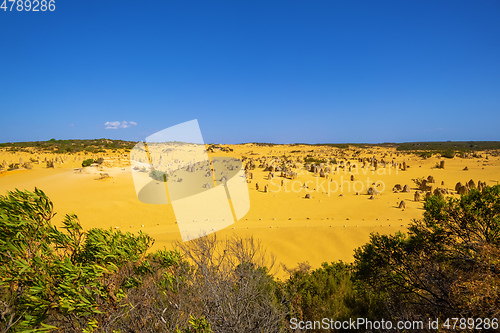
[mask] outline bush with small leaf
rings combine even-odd
[[[82,167],[87,167],[93,164],[94,162],[94,160],[92,159],[87,159],[82,162]]]

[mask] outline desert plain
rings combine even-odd
[[[259,239],[266,250],[276,257],[275,274],[282,279],[288,277],[284,267],[293,268],[305,261],[314,268],[325,262],[340,260],[349,262],[353,260],[354,249],[368,242],[370,233],[391,234],[398,231],[405,232],[411,220],[422,218],[425,193],[440,193],[447,197],[459,197],[459,191],[468,190],[472,187],[497,184],[500,179],[500,156],[497,151],[480,151],[458,154],[448,159],[436,153],[429,157],[417,152],[398,151],[395,146],[385,145],[364,147],[356,146],[339,147],[328,145],[297,145],[240,144],[236,145],[206,145],[210,157],[230,157],[241,159],[245,168],[251,207],[245,216],[233,224],[216,232],[217,237],[230,237],[234,235]],[[96,228],[114,229],[135,233],[142,231],[156,239],[152,250],[165,247],[170,249],[182,240],[174,211],[171,204],[147,204],[138,200],[133,181],[129,150],[108,150],[97,153],[56,154],[31,148],[23,151],[13,151],[0,147],[0,161],[3,167],[0,173],[0,195],[16,189],[33,191],[35,187],[43,190],[53,201],[56,214],[54,222],[59,225],[66,214],[75,213],[85,229]],[[82,168],[82,161],[88,159],[101,159],[101,164]],[[12,163],[24,165],[28,161],[30,167],[7,171]],[[414,180],[428,180],[430,175],[432,180],[420,188]],[[47,161],[53,162],[54,167],[47,167]],[[464,185],[462,189],[456,186],[459,182]]]

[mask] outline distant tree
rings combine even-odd
[[[92,159],[87,159],[82,162],[82,167],[87,167],[94,163],[94,160]]]
[[[150,177],[156,181],[165,182],[168,180],[168,174],[164,172],[157,170],[154,169],[150,171],[149,176]]]
[[[447,158],[454,158],[456,153],[454,149],[448,149],[446,150],[442,152],[441,151],[441,156]]]
[[[19,163],[11,163],[9,166],[9,170],[16,170],[20,168],[20,167]]]

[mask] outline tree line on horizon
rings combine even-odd
[[[104,152],[106,150],[124,150],[129,151],[134,147],[137,142],[133,141],[119,140],[114,140],[102,138],[98,139],[59,140],[53,139],[46,141],[11,142],[0,143],[0,148],[4,148],[11,152],[28,151],[33,148],[52,153],[64,154],[69,153],[87,152],[91,153]],[[396,147],[397,151],[408,152],[417,152],[440,153],[449,151],[458,152],[468,152],[490,150],[500,150],[500,141],[445,141],[441,142],[416,142],[394,143],[321,143],[316,144],[300,143],[291,144],[291,146],[305,145],[306,146],[325,146],[346,149],[350,147],[362,148],[385,147]],[[277,146],[282,144],[257,142],[250,143],[261,146]],[[221,144],[212,144],[208,147],[217,147]]]
[[[136,142],[120,140],[112,140],[101,138],[103,139],[83,140],[59,140],[53,139],[46,141],[18,142],[0,143],[0,148],[4,148],[12,152],[31,152],[32,149],[37,149],[48,153],[65,154],[84,152],[89,153],[95,153],[106,152],[106,150],[122,150],[129,151],[135,146]]]

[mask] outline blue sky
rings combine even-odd
[[[0,142],[58,139],[103,138],[141,140],[159,130],[197,118],[206,142],[236,143],[253,141],[284,143],[444,141],[449,140],[499,140],[500,106],[500,1],[305,1],[288,0],[280,1],[108,0],[56,0],[55,12],[0,12],[0,113]]]

